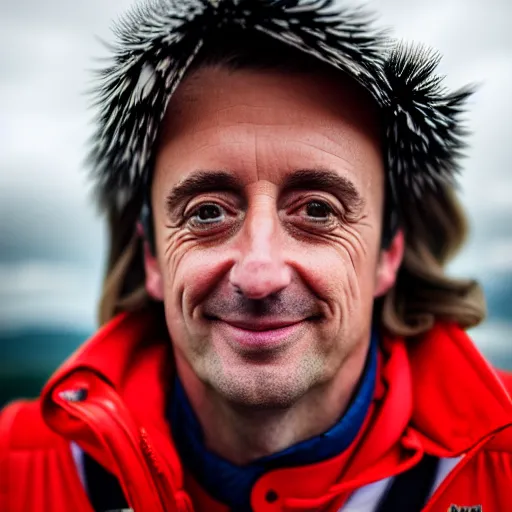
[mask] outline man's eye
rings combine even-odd
[[[224,220],[225,216],[225,212],[223,208],[218,205],[214,204],[204,204],[197,208],[191,218],[192,221],[197,224],[207,224],[216,223]]]
[[[311,218],[317,220],[326,220],[330,217],[333,212],[331,207],[328,204],[321,201],[312,201],[307,204],[305,209],[306,211],[306,215]]]

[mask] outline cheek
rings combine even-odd
[[[196,244],[185,233],[178,230],[170,230],[163,233],[159,244],[161,257],[159,258],[161,263],[160,265],[164,279],[164,299],[166,304],[180,307],[180,299],[182,292],[185,278],[190,274],[188,267],[190,266],[188,257]]]
[[[199,242],[191,236],[176,233],[168,238],[164,255],[165,297],[165,302],[176,311],[185,312],[188,316],[193,314],[195,306],[201,303],[216,287],[231,265],[229,255],[225,248],[214,247],[206,248]]]
[[[326,245],[311,246],[306,250],[300,251],[303,255],[301,266],[309,283],[316,293],[331,303],[333,308],[353,312],[365,302],[372,303],[375,280],[375,273],[377,253],[376,245],[356,229],[347,229],[343,234],[332,236]]]

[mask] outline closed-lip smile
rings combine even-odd
[[[252,331],[268,331],[273,330],[280,329],[292,326],[299,323],[303,321],[303,319],[291,320],[284,320],[280,319],[270,320],[241,320],[221,319],[217,319],[223,322],[237,328]]]
[[[252,352],[259,351],[274,350],[284,346],[301,337],[306,325],[306,319],[288,320],[290,319],[263,319],[259,320],[255,319],[248,320],[238,319],[224,319],[216,318],[212,319],[216,327],[213,329],[220,335],[222,339],[237,350],[248,351]]]

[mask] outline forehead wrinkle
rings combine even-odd
[[[354,175],[355,164],[349,159],[345,158],[339,154],[320,147],[316,144],[293,138],[282,140],[277,147],[282,154],[276,157],[272,166],[267,165],[262,169],[261,164],[261,156],[258,149],[258,138],[275,141],[275,137],[257,136],[253,133],[254,141],[252,145],[254,149],[253,158],[241,158],[237,151],[229,155],[225,154],[210,167],[214,169],[223,169],[239,179],[241,188],[248,184],[248,180],[253,183],[263,180],[280,186],[289,174],[298,169],[310,168],[317,169],[324,169],[329,168],[338,173],[345,174],[344,170]],[[226,144],[208,142],[199,147],[186,151],[191,155],[202,150],[219,146],[236,146],[245,145],[247,141],[231,141]],[[329,156],[328,162],[322,158],[312,159],[310,155],[302,155],[300,149],[301,145],[312,149],[316,152],[323,153]],[[186,167],[191,166],[201,168],[192,161],[184,162]],[[299,150],[290,150],[287,141],[292,142]],[[183,182],[191,171],[185,173],[177,185]],[[272,174],[276,179],[271,179]],[[162,166],[164,170],[168,166]],[[335,158],[335,163],[331,160]]]
[[[341,147],[339,142],[326,134],[320,132],[308,133],[307,139],[318,138],[318,144],[310,140],[306,140],[298,134],[283,136],[276,143],[276,137],[265,134],[259,134],[255,133],[251,130],[254,142],[253,146],[254,150],[254,161],[257,162],[259,152],[258,143],[258,139],[269,141],[273,144],[278,144],[277,148],[284,151],[288,143],[306,146],[343,162],[343,167],[348,170],[354,170],[356,166],[352,160],[342,154],[347,152],[347,148]],[[203,130],[213,130],[216,132],[217,140],[209,140],[207,143],[202,137],[198,137],[200,144],[193,144],[188,153],[200,152],[212,148],[235,146],[243,146],[247,144],[247,133],[242,134],[238,133],[238,136],[243,137],[238,140],[234,140],[225,133],[221,135],[212,127]],[[339,152],[322,147],[322,143],[321,139],[325,139],[329,146],[335,145],[341,148]],[[349,151],[350,155],[359,161],[359,159],[356,151]],[[172,150],[172,142],[167,148]],[[162,152],[166,153],[166,148],[162,147]],[[300,150],[294,152],[300,154]],[[228,137],[230,140],[223,140]]]
[[[201,119],[190,119],[178,126],[173,126],[173,122],[166,123],[167,130],[162,139],[169,141],[178,140],[184,137],[203,135],[205,132],[232,129],[238,132],[241,128],[248,129],[274,128],[292,130],[298,127],[307,128],[309,136],[320,134],[332,143],[340,145],[338,138],[346,138],[346,130],[336,126],[334,120],[316,119],[306,115],[296,115],[294,118],[287,121],[282,121],[278,120],[270,122],[257,119],[249,121],[244,121],[232,119],[226,122],[213,122],[211,117],[205,116]],[[352,129],[356,129],[359,134],[365,137],[371,138],[363,130],[359,130],[352,124],[348,122],[342,122],[343,126]],[[331,134],[338,132],[337,137]]]

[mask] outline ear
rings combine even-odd
[[[399,230],[386,250],[381,250],[377,267],[375,285],[374,297],[384,296],[395,283],[398,270],[402,262],[404,251],[404,244],[405,244],[403,231]]]
[[[163,301],[164,296],[163,291],[163,279],[158,260],[151,250],[149,243],[145,237],[143,228],[139,223],[137,226],[137,230],[143,241],[143,248],[145,275],[145,288],[150,297],[158,301]]]

